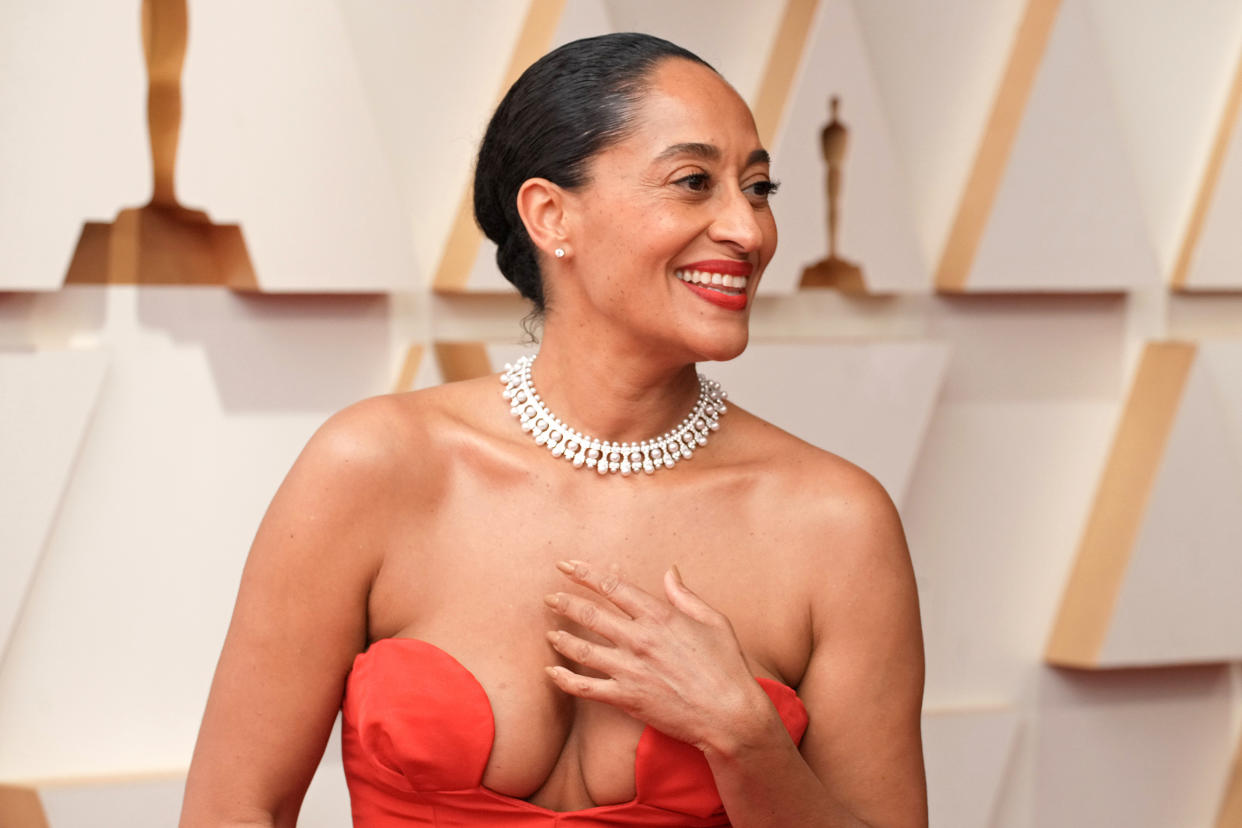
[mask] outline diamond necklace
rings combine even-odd
[[[505,386],[502,396],[510,402],[510,413],[519,419],[522,429],[531,433],[537,444],[545,446],[553,456],[571,461],[575,468],[593,468],[600,474],[617,473],[627,475],[641,471],[651,474],[660,468],[671,468],[680,460],[690,459],[696,449],[705,445],[709,434],[719,429],[719,418],[726,410],[726,394],[718,383],[698,373],[699,395],[695,407],[678,426],[652,440],[619,443],[595,439],[566,426],[545,407],[533,384],[531,370],[535,355],[520,357],[515,364],[506,364],[499,378]]]

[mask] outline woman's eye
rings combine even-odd
[[[759,198],[765,200],[776,193],[780,186],[778,182],[767,180],[760,180],[745,188]]]
[[[694,192],[704,192],[709,188],[710,182],[710,176],[704,173],[696,173],[682,177],[682,178],[675,182]]]

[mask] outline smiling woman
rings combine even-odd
[[[343,749],[356,826],[924,826],[927,819],[919,724],[924,667],[917,597],[901,525],[887,494],[867,473],[748,414],[696,370],[696,362],[735,358],[747,345],[750,302],[777,244],[768,158],[744,101],[711,67],[671,42],[629,33],[575,41],[536,62],[505,96],[486,132],[476,170],[475,209],[504,273],[544,316],[540,354],[493,377],[361,401],[334,416],[313,437],[273,500],[256,536],[202,726],[186,794],[182,825],[292,825],[338,708],[343,712]]]

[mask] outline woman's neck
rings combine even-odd
[[[694,363],[674,364],[638,343],[620,347],[615,344],[592,341],[595,337],[574,335],[571,340],[557,326],[546,327],[532,375],[534,385],[548,409],[568,426],[596,439],[620,442],[637,442],[657,436],[677,425],[695,405],[700,391]]]

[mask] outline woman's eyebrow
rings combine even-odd
[[[656,157],[657,162],[666,160],[681,155],[689,155],[709,160],[718,161],[722,154],[719,148],[712,144],[697,142],[685,142],[669,146]],[[770,154],[764,149],[760,148],[752,151],[747,158],[745,166],[749,167],[758,164],[765,164],[770,163]]]
[[[656,161],[663,161],[681,155],[689,155],[709,160],[719,160],[722,152],[714,145],[696,142],[688,142],[675,144],[668,147],[656,157]]]

